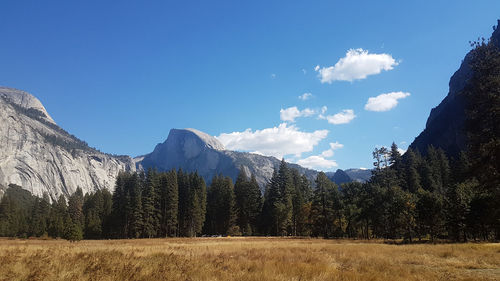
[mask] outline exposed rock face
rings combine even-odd
[[[13,89],[0,87],[0,186],[6,187],[10,184],[18,185],[38,196],[42,196],[46,191],[53,200],[62,194],[67,196],[80,187],[84,193],[106,188],[113,191],[117,174],[122,170],[135,170],[135,164],[129,156],[113,156],[99,152],[57,126],[38,99],[28,93]]]
[[[366,169],[346,169],[345,172],[352,180],[353,181],[362,182],[366,182],[371,178],[372,174],[372,170]]]
[[[353,181],[345,171],[341,170],[342,169],[337,169],[336,172],[332,172],[326,173],[326,174],[328,178],[339,186],[344,183],[352,182]]]
[[[185,171],[192,172],[196,171],[209,183],[214,175],[221,174],[228,176],[235,180],[239,172],[240,167],[243,167],[248,175],[254,175],[262,190],[272,176],[274,169],[279,166],[280,160],[270,157],[249,153],[225,150],[223,145],[215,138],[204,133],[193,129],[172,129],[166,141],[157,145],[152,153],[145,155],[142,161],[138,158],[137,167],[146,169],[149,168],[156,168],[161,171],[181,168]],[[301,174],[305,174],[312,181],[318,172],[290,163],[290,167],[298,169]]]
[[[421,152],[425,153],[429,145],[443,149],[449,156],[456,157],[459,152],[466,149],[466,136],[464,131],[465,111],[466,102],[460,92],[462,91],[473,74],[470,68],[471,53],[469,52],[465,57],[460,67],[451,78],[449,84],[449,93],[438,106],[432,109],[429,117],[426,123],[426,128],[415,139],[409,148],[417,149]],[[496,28],[492,35],[491,40],[496,46],[500,47],[500,28]],[[500,26],[500,19],[497,25]]]
[[[10,102],[15,104],[23,108],[37,110],[44,114],[43,115],[42,118],[51,123],[56,124],[52,118],[48,113],[45,108],[39,100],[30,94],[26,92],[19,90],[11,88],[5,87],[0,87],[0,97],[2,97]]]

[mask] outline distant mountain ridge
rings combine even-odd
[[[257,181],[263,190],[268,181],[272,176],[274,169],[279,166],[280,160],[274,157],[264,156],[251,153],[226,150],[222,144],[214,137],[194,129],[171,129],[165,142],[158,144],[151,153],[141,157],[137,163],[137,168],[142,169],[154,168],[163,171],[180,168],[189,172],[198,172],[209,183],[213,176],[220,174],[231,177],[234,182],[239,172],[241,166],[248,175],[255,175]],[[305,168],[295,164],[289,164],[290,167],[298,169],[301,174],[305,174],[309,180],[314,181],[317,171]]]
[[[326,174],[328,178],[339,186],[344,183],[353,182],[358,182],[362,183],[366,182],[370,179],[372,174],[371,170],[367,169],[348,169],[344,170],[338,169],[334,172],[327,172]]]
[[[280,159],[250,153],[226,150],[220,141],[205,133],[195,129],[172,129],[166,141],[157,145],[152,153],[133,159],[128,156],[120,156],[107,154],[89,146],[83,141],[70,134],[58,126],[38,99],[27,92],[7,87],[0,87],[0,198],[10,184],[17,185],[40,197],[46,192],[52,200],[61,195],[69,196],[79,187],[86,193],[101,189],[113,190],[116,177],[120,171],[138,171],[154,167],[159,170],[182,169],[189,172],[196,171],[209,183],[214,175],[220,174],[231,177],[234,182],[242,166],[248,176],[254,174],[263,192],[275,169],[280,165]],[[289,163],[290,167],[296,169],[314,183],[318,171],[302,167],[296,164]],[[350,180],[363,180],[346,170],[343,174],[343,182]]]

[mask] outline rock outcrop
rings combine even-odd
[[[470,65],[471,55],[470,51],[465,57],[461,64],[460,68],[454,73],[449,82],[449,93],[438,106],[432,109],[425,128],[415,139],[409,147],[413,149],[417,149],[421,152],[425,153],[429,145],[443,149],[449,156],[454,157],[458,156],[459,152],[466,149],[466,137],[464,129],[466,100],[460,94],[473,74]],[[500,19],[497,26],[492,35],[491,40],[496,46],[500,47]]]
[[[205,133],[192,129],[172,129],[169,134],[167,140],[163,143],[157,145],[152,153],[138,159],[137,167],[146,169],[151,168],[155,168],[161,171],[181,168],[185,171],[192,172],[196,171],[200,175],[209,183],[214,175],[220,174],[231,177],[234,181],[238,175],[240,167],[246,170],[247,175],[254,175],[262,190],[272,176],[274,169],[278,167],[280,162],[277,158],[264,156],[250,153],[225,150],[224,146],[215,138]],[[305,174],[311,181],[315,178],[317,171],[307,169],[295,164],[289,164],[290,167],[298,169],[301,174]]]
[[[114,156],[100,152],[90,147],[84,142],[69,134],[58,126],[46,111],[41,102],[33,96],[28,93],[15,89],[0,87],[0,190],[12,184],[18,185],[29,191],[34,195],[41,196],[46,192],[52,200],[62,194],[68,196],[80,186],[84,193],[106,188],[113,191],[117,174],[123,170],[135,171],[135,164],[129,156]]]

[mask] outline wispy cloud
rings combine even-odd
[[[313,95],[310,93],[305,93],[303,94],[298,97],[299,99],[304,101],[310,99]]]
[[[315,69],[320,79],[321,83],[331,83],[335,81],[351,81],[363,79],[370,75],[379,74],[383,70],[387,71],[392,69],[399,64],[390,54],[371,54],[366,50],[360,49],[351,49],[347,51],[346,55],[337,62],[334,66],[324,67],[316,66]]]
[[[399,91],[401,92],[394,92],[382,94],[375,97],[370,97],[367,102],[364,108],[369,111],[374,111],[379,112],[388,111],[392,109],[398,105],[398,100],[410,96],[410,93]]]

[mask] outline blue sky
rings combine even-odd
[[[423,129],[429,113],[447,94],[449,80],[470,47],[467,41],[489,36],[500,15],[500,1],[344,1],[173,1],[80,1],[1,1],[0,6],[0,85],[21,89],[36,95],[60,126],[104,152],[135,156],[151,152],[156,144],[165,140],[171,128],[195,128],[220,138],[229,148],[285,157],[289,161],[324,170],[358,167],[371,167],[373,147],[397,142],[404,150]],[[305,92],[313,95],[305,101],[298,98]]]

